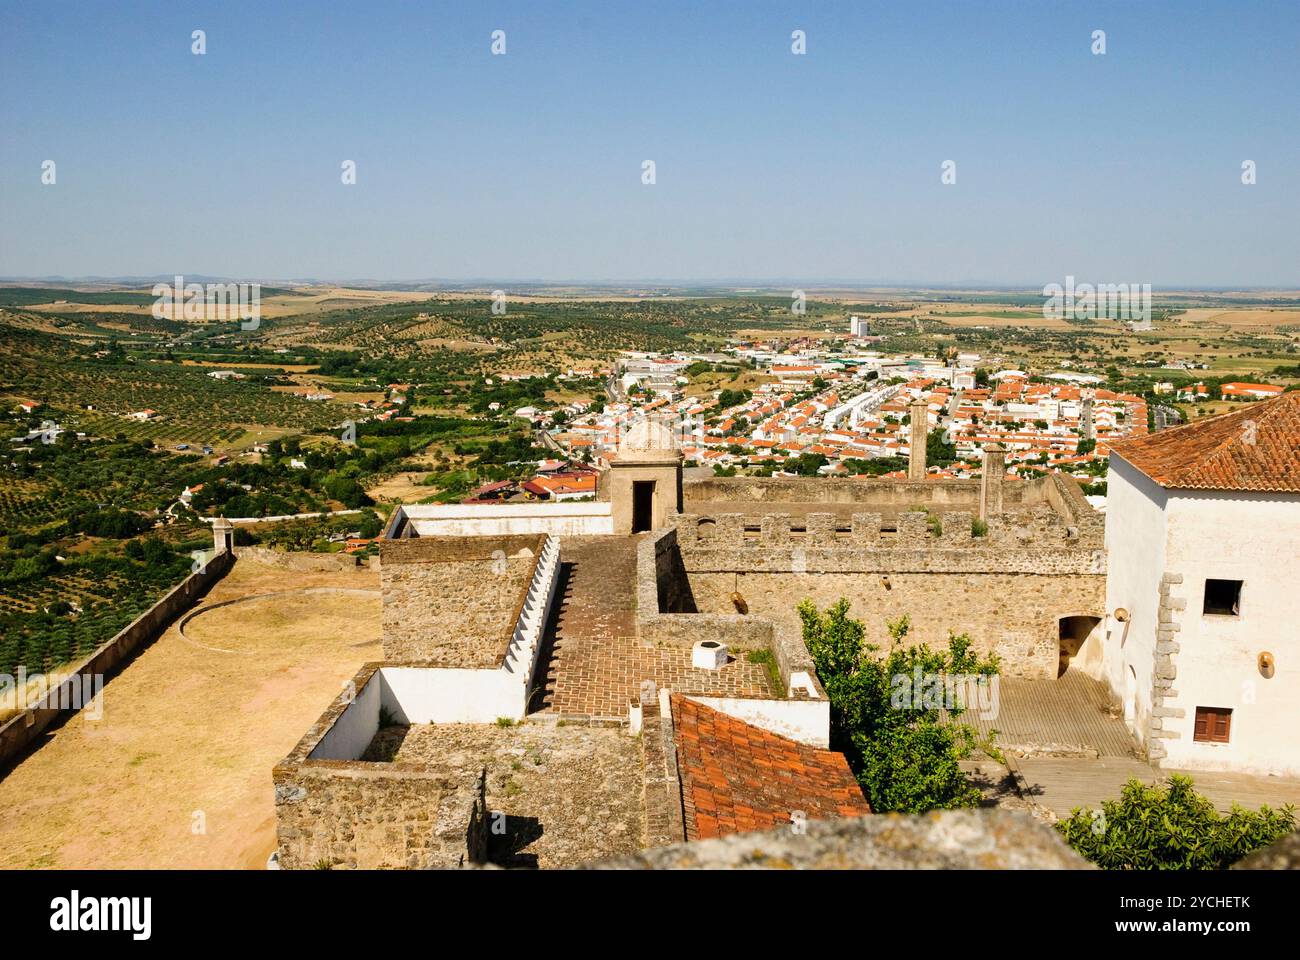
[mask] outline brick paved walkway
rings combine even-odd
[[[631,699],[638,696],[641,682],[649,678],[678,692],[735,696],[772,696],[765,666],[736,659],[717,672],[691,668],[689,650],[642,647],[635,635],[635,570],[637,538],[625,537],[565,537],[562,542],[560,582],[555,606],[543,640],[539,676],[543,677],[533,695],[533,711],[568,717],[626,720]]]
[[[1276,807],[1288,803],[1300,806],[1300,780],[1235,773],[1155,769],[1139,759],[1104,757],[1096,759],[1029,758],[1018,761],[1026,785],[1034,803],[1061,818],[1067,817],[1074,807],[1099,808],[1102,801],[1118,798],[1124,784],[1132,777],[1150,783],[1176,773],[1182,773],[1192,778],[1196,790],[1211,800],[1218,809],[1227,812],[1235,800],[1251,810],[1265,804]]]
[[[961,717],[985,733],[997,729],[996,745],[1005,748],[1030,748],[1029,752],[1078,751],[1104,757],[1137,757],[1132,736],[1119,713],[1114,709],[1106,685],[1076,671],[1068,671],[1062,678],[1051,680],[1034,680],[1006,677],[999,678],[999,700],[996,716],[981,719],[972,709]]]

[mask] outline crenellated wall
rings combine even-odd
[[[904,510],[887,522],[880,513],[854,513],[849,524],[830,513],[809,513],[795,522],[788,514],[721,514],[715,517],[680,516],[672,539],[660,538],[659,550],[678,553],[687,584],[685,588],[668,579],[674,597],[688,592],[699,615],[773,623],[775,650],[787,646],[779,638],[799,635],[798,603],[807,597],[823,609],[843,597],[851,601],[851,615],[864,621],[873,638],[887,640],[886,621],[908,615],[913,640],[943,647],[951,632],[970,634],[978,650],[999,654],[1007,675],[1049,678],[1058,675],[1061,618],[1104,615],[1106,554],[1084,523],[1075,529],[1054,511],[1003,517],[990,523],[987,535],[974,537],[972,513],[952,510],[938,514]],[[659,557],[656,569],[677,570],[677,561]],[[738,614],[738,602],[748,613]]]

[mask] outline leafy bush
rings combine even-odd
[[[1099,867],[1115,870],[1175,870],[1224,869],[1252,851],[1275,842],[1295,829],[1296,819],[1290,804],[1277,811],[1266,806],[1252,812],[1234,803],[1231,812],[1222,816],[1209,799],[1195,792],[1192,778],[1173,774],[1165,783],[1149,784],[1130,778],[1117,800],[1103,801],[1101,811],[1076,808],[1069,818],[1055,825],[1072,848]]]
[[[888,624],[892,642],[884,657],[875,656],[881,647],[865,642],[864,624],[847,616],[849,601],[841,599],[822,614],[809,599],[798,605],[805,639],[832,707],[832,746],[843,751],[875,810],[915,813],[976,806],[981,795],[957,765],[981,743],[974,728],[948,719],[962,714],[960,703],[944,711],[920,696],[897,697],[901,685],[909,685],[917,671],[926,678],[959,675],[993,676],[999,671],[996,656],[982,658],[970,651],[970,636],[950,634],[948,651],[932,651],[926,644],[903,645],[911,623],[906,616]]]

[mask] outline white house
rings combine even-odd
[[[1106,634],[1100,672],[1123,702],[1126,719],[1153,761],[1165,767],[1298,776],[1300,770],[1300,627],[1300,393],[1292,392],[1243,410],[1115,444],[1110,457],[1106,519],[1108,570]]]

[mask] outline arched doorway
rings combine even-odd
[[[1058,621],[1058,680],[1072,665],[1095,678],[1101,667],[1103,645],[1100,635],[1101,617],[1080,615],[1061,617]]]

